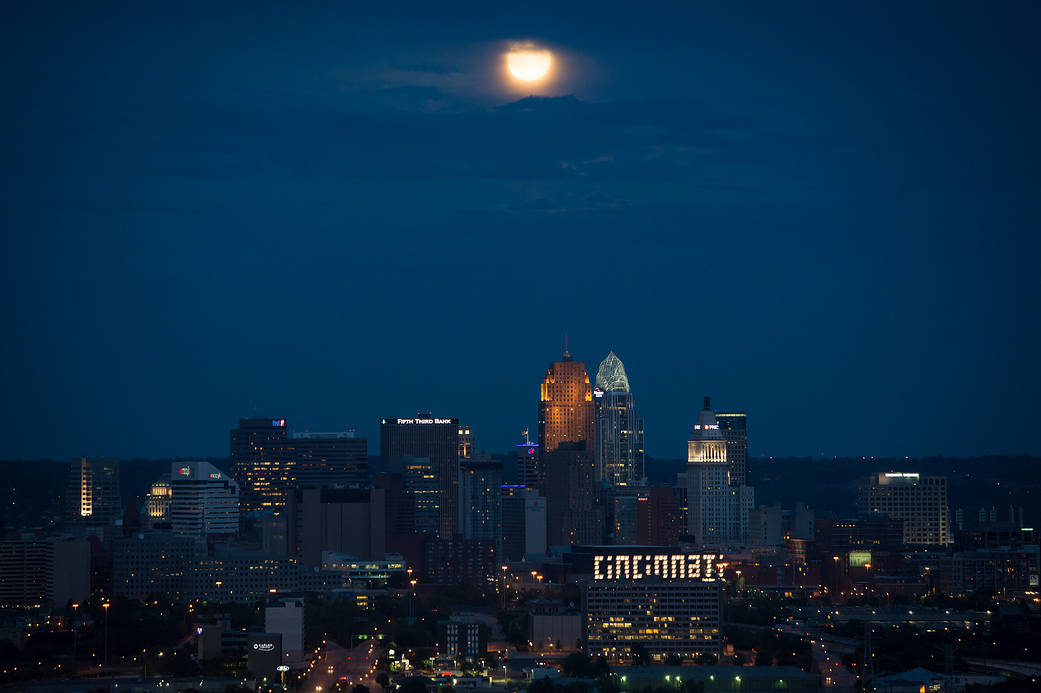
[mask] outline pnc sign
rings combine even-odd
[[[721,579],[726,565],[723,561],[724,556],[720,554],[618,554],[614,555],[593,555],[593,581],[635,581],[647,579],[680,580],[711,582]]]

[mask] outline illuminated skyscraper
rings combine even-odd
[[[643,420],[638,417],[626,372],[620,359],[611,351],[599,366],[593,397],[595,416],[595,456],[598,478],[612,485],[631,485],[640,481],[644,474],[644,441]]]
[[[541,387],[538,415],[540,452],[543,456],[557,449],[561,443],[584,443],[587,450],[592,451],[594,439],[592,386],[583,362],[574,361],[566,349],[562,360],[550,363]]]
[[[753,488],[742,485],[732,485],[730,475],[730,466],[727,456],[727,446],[714,412],[711,410],[709,397],[705,397],[704,406],[688,440],[688,461],[685,479],[687,486],[688,519],[687,530],[702,547],[720,547],[741,545],[748,539],[748,516],[754,504]]]
[[[389,469],[390,460],[407,457],[428,458],[438,486],[439,536],[444,539],[451,539],[458,530],[459,474],[459,423],[457,418],[436,418],[429,414],[421,414],[411,418],[386,418],[381,420],[380,437],[381,456],[384,469]],[[417,524],[419,510],[417,504]]]
[[[110,524],[120,517],[121,505],[119,490],[119,461],[112,459],[99,459],[84,458],[70,465],[70,472],[66,496],[66,519],[72,522],[100,525]]]
[[[230,431],[230,450],[232,462],[232,476],[239,486],[241,512],[248,512],[265,509],[276,509],[285,506],[292,475],[291,460],[285,445],[287,437],[286,420],[279,418],[253,418],[240,418],[238,428]]]

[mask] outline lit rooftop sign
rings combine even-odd
[[[408,419],[398,418],[395,420],[398,425],[435,424],[451,424],[453,423],[452,419],[444,418],[410,418]]]
[[[725,565],[722,554],[631,554],[627,555],[593,555],[593,581],[635,581],[647,579],[715,581],[722,578]]]

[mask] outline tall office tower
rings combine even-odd
[[[727,458],[727,445],[711,407],[709,398],[705,397],[703,409],[688,441],[688,461],[686,473],[688,514],[687,530],[702,547],[718,547],[738,545],[746,542],[748,534],[748,515],[754,504],[753,489],[743,485],[732,486],[730,478],[730,465]]]
[[[222,535],[227,536],[237,534],[239,526],[238,485],[210,463],[205,461],[187,461],[171,463],[171,481],[170,520],[174,533],[199,538]]]
[[[501,489],[502,501],[502,555],[505,560],[520,560],[529,555],[542,555],[546,553],[547,525],[547,512],[546,499],[537,489],[519,485],[503,485]]]
[[[499,462],[491,460],[490,456],[478,454],[471,459],[461,462],[460,497],[459,508],[460,512],[459,525],[464,539],[487,539],[495,542],[497,553],[501,552],[502,528],[502,516],[501,493],[503,465]]]
[[[599,479],[613,485],[632,485],[640,482],[644,475],[644,441],[643,420],[638,417],[626,372],[620,359],[611,351],[599,366],[593,395],[595,422],[596,462]]]
[[[353,430],[341,432],[318,432],[290,433],[283,443],[290,466],[293,485],[297,487],[312,486],[321,486],[337,488],[368,488],[370,484],[367,456],[367,438],[356,436]]]
[[[903,521],[903,539],[905,544],[914,546],[947,545],[951,543],[947,498],[947,478],[943,476],[932,476],[922,477],[919,473],[889,472],[875,475],[864,480],[859,487],[857,508],[860,517],[886,516]]]
[[[727,456],[730,467],[730,482],[734,487],[747,484],[747,414],[742,412],[716,412],[716,418],[727,447]]]
[[[261,418],[240,418],[238,428],[230,430],[230,449],[232,464],[232,478],[239,485],[240,499],[240,510],[245,513],[258,510],[282,508],[285,504],[292,477],[291,461],[285,447],[287,432],[285,419]]]
[[[435,418],[428,414],[420,414],[413,418],[386,418],[381,420],[380,438],[383,469],[387,469],[391,459],[405,457],[428,458],[436,475],[438,484],[439,536],[443,538],[451,538],[458,530],[459,430],[458,418]],[[417,505],[417,523],[419,509]]]
[[[541,488],[544,478],[540,462],[539,445],[530,440],[527,428],[522,433],[524,440],[515,446],[516,476],[519,484],[532,488]]]
[[[553,545],[586,544],[601,544],[604,538],[605,513],[599,503],[595,464],[592,452],[587,450],[584,442],[561,442],[555,449],[544,454],[546,475],[545,488],[547,500],[547,522],[548,544]]]
[[[146,508],[149,519],[153,522],[164,522],[169,520],[169,515],[172,490],[170,476],[167,474],[162,474],[159,479],[152,484],[151,488],[146,500]]]
[[[540,450],[543,456],[555,450],[563,443],[584,443],[591,454],[594,448],[593,401],[592,388],[583,362],[574,361],[566,350],[562,360],[550,363],[541,387],[538,415]]]
[[[425,534],[437,536],[441,528],[442,510],[441,501],[442,497],[438,466],[427,457],[406,457],[392,457],[386,464],[386,477],[399,477],[402,481],[401,489],[406,497],[412,499],[407,510],[413,518],[413,526],[401,528],[409,534]]]
[[[81,458],[81,461],[71,463],[65,502],[65,515],[67,521],[98,526],[110,524],[120,518],[121,506],[119,491],[119,461],[112,459],[99,459]]]
[[[474,447],[475,439],[471,427],[460,424],[458,434],[458,457],[460,461],[471,459],[474,455],[475,451]]]

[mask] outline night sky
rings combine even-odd
[[[717,408],[749,411],[751,455],[907,455],[1041,452],[1038,422],[1041,188],[1039,3],[768,3],[656,9],[649,3],[298,4],[70,3],[5,3],[0,25],[4,102],[0,118],[3,175],[1,457],[227,456],[229,430],[241,415],[285,416],[296,430],[358,430],[376,451],[379,418],[429,411],[473,425],[479,450],[505,451],[536,418],[539,382],[564,345],[594,372],[610,348],[623,359],[646,422],[648,455],[680,458],[704,394]],[[503,52],[516,40],[552,49],[556,63],[551,83],[521,90],[504,77]]]

